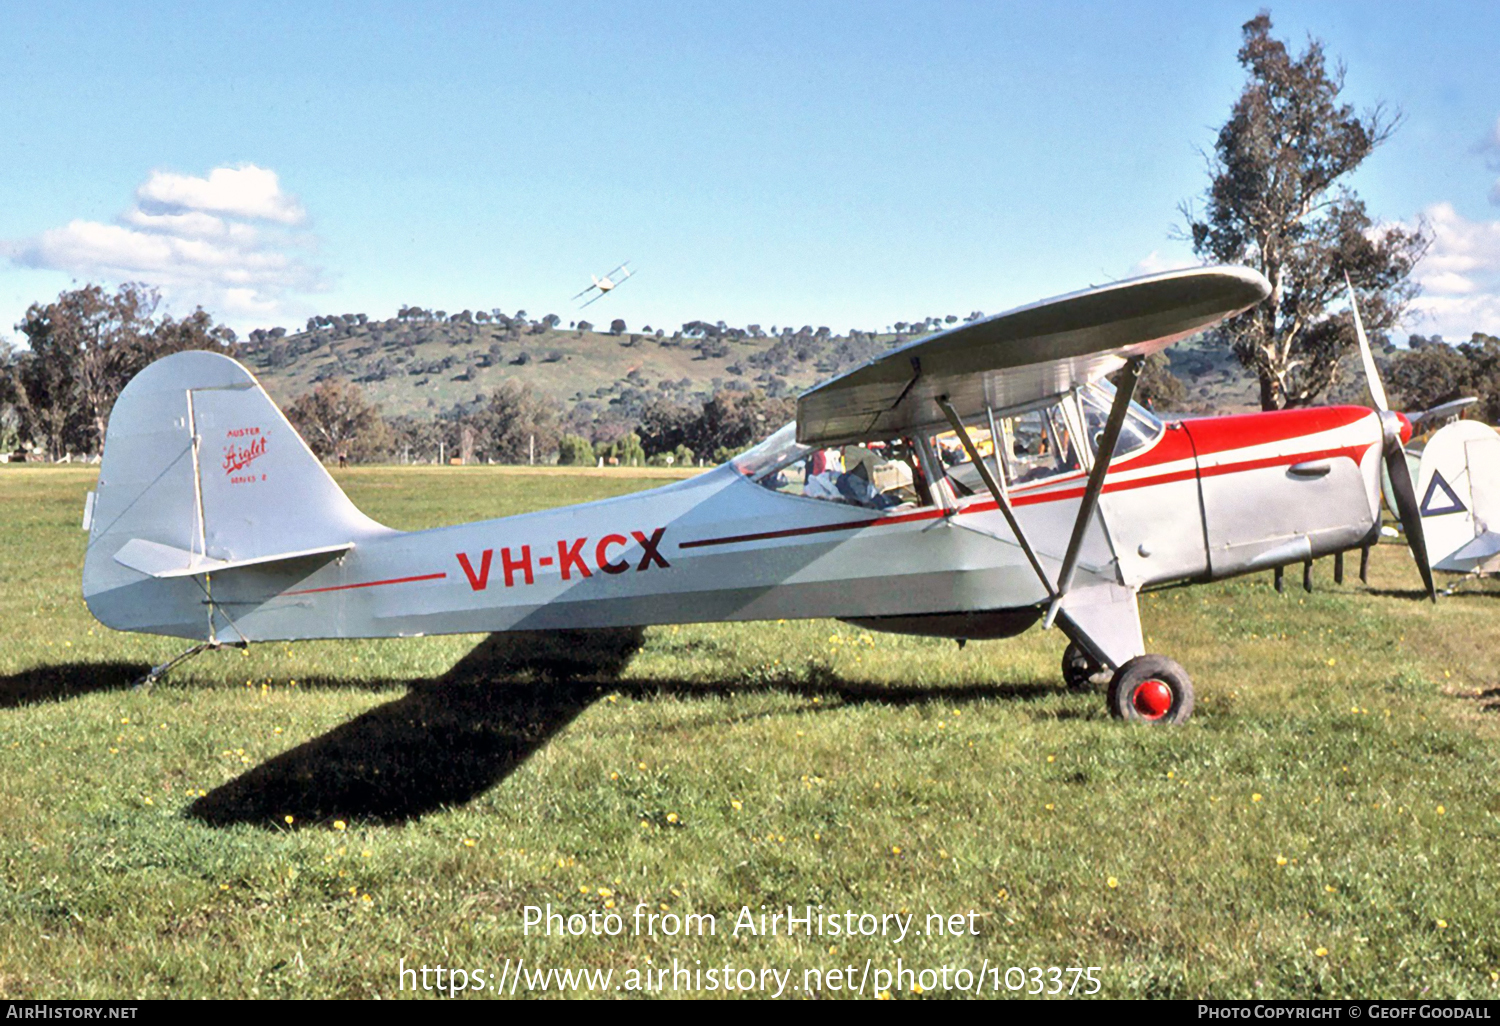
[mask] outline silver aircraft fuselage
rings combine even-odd
[[[228,643],[289,639],[416,636],[425,634],[832,617],[903,632],[977,638],[1016,634],[1041,616],[1049,598],[992,498],[941,485],[931,506],[881,511],[778,492],[748,479],[734,462],[663,488],[575,506],[416,532],[388,530],[349,508],[342,522],[349,544],[340,550],[237,566],[233,539],[286,535],[282,550],[310,548],[284,495],[272,497],[278,452],[301,444],[279,413],[252,424],[228,386],[199,390],[186,418],[154,411],[153,445],[184,445],[184,457],[150,482],[106,500],[116,483],[103,479],[84,590],[93,613],[109,627]],[[1171,582],[1220,578],[1345,550],[1368,540],[1378,523],[1382,428],[1375,412],[1355,406],[1172,421],[1148,444],[1113,461],[1077,566],[1082,583],[1134,591]],[[210,573],[149,576],[109,549],[100,517],[129,520],[128,494],[171,487],[175,473],[183,496],[198,495],[197,528],[152,541],[202,552],[224,569]],[[1010,487],[1010,503],[1046,570],[1056,576],[1079,508],[1086,470]],[[306,518],[316,520],[331,499],[321,493],[307,496]]]

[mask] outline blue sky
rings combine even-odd
[[[1199,196],[1207,182],[1201,158],[1244,81],[1234,55],[1255,3],[635,3],[480,4],[0,4],[7,45],[0,69],[0,338],[31,304],[79,281],[137,279],[160,285],[178,314],[199,303],[238,329],[302,323],[311,312],[391,314],[407,302],[448,310],[497,308],[670,327],[691,319],[863,328],[947,313],[988,312],[1135,273],[1194,262],[1172,233],[1179,202]],[[1287,3],[1270,6],[1277,34],[1300,47],[1311,33],[1348,66],[1346,97],[1361,108],[1382,101],[1404,111],[1404,125],[1352,181],[1378,219],[1409,222],[1425,216],[1438,236],[1422,272],[1426,294],[1408,329],[1460,338],[1500,324],[1500,3]],[[627,286],[580,314],[569,296],[626,258],[639,273]]]

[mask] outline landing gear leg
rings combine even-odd
[[[1064,656],[1063,672],[1071,687],[1087,665],[1110,678],[1105,702],[1112,716],[1132,722],[1151,724],[1181,724],[1190,717],[1195,703],[1190,678],[1180,665],[1163,655],[1142,654],[1144,647],[1135,592],[1105,585],[1070,597],[1078,604],[1067,604],[1058,620],[1072,642]]]
[[[198,644],[186,650],[175,657],[162,664],[152,667],[146,675],[134,683],[133,687],[138,689],[147,688],[162,678],[172,668],[206,650],[212,650],[224,647],[223,643],[216,641],[207,641]],[[242,643],[240,647],[247,647]]]
[[[1062,674],[1065,683],[1070,690],[1087,690],[1094,687],[1106,686],[1113,673],[1090,656],[1074,642],[1070,642],[1064,652],[1062,659]]]

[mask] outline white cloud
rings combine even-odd
[[[1450,342],[1465,341],[1476,331],[1500,335],[1500,221],[1472,221],[1457,212],[1451,203],[1443,202],[1428,207],[1423,215],[1433,234],[1433,245],[1414,274],[1424,290],[1413,306],[1416,315],[1408,317],[1410,329],[1425,334],[1440,334]]]
[[[135,206],[119,218],[124,223],[149,231],[184,237],[215,238],[226,238],[232,235],[244,242],[252,242],[258,231],[253,225],[237,222],[230,222],[216,215],[195,211],[167,214],[150,214]]]
[[[238,327],[285,321],[292,296],[324,288],[323,272],[297,255],[313,240],[302,226],[308,217],[297,199],[282,192],[276,172],[251,165],[215,168],[205,178],[155,171],[136,191],[137,203],[110,224],[79,220],[3,246],[13,262],[22,266],[63,271],[79,278],[143,282],[160,288],[170,304],[180,312],[200,304],[217,317]]]
[[[1169,257],[1163,257],[1158,250],[1154,250],[1132,266],[1127,275],[1128,278],[1139,277],[1176,269],[1186,266],[1180,260]]]
[[[288,225],[300,224],[306,219],[306,213],[297,200],[281,192],[278,176],[274,171],[247,164],[234,168],[222,167],[212,170],[206,179],[156,170],[136,191],[137,201],[148,211],[167,213],[202,211],[224,214],[240,218],[268,220]]]
[[[1203,262],[1193,254],[1186,244],[1173,243],[1164,251],[1154,249],[1130,267],[1125,276],[1131,278],[1201,266]]]

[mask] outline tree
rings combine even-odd
[[[558,408],[551,398],[537,393],[530,386],[508,381],[492,392],[485,406],[469,417],[478,435],[479,448],[489,457],[504,463],[526,463],[533,452],[539,460],[558,450],[560,435]]]
[[[592,466],[595,461],[595,455],[592,443],[587,439],[575,434],[563,434],[559,441],[559,454],[558,461],[559,465],[585,466]]]
[[[16,357],[11,373],[13,402],[20,416],[19,432],[25,441],[42,446],[54,456],[66,451],[95,452],[101,451],[110,413],[118,394],[133,376],[158,357],[190,348],[228,352],[236,337],[229,328],[217,324],[200,308],[180,322],[166,315],[159,321],[154,318],[161,299],[155,289],[136,283],[125,283],[112,295],[93,284],[61,293],[52,304],[32,304],[18,327],[26,337],[29,350]]]
[[[390,453],[413,462],[436,462],[442,452],[443,425],[436,420],[408,415],[402,415],[388,418],[386,422],[391,432]]]
[[[640,423],[637,429],[646,451],[653,455],[672,451],[694,439],[696,426],[701,417],[701,410],[693,410],[664,398],[657,398],[648,403],[642,412]]]
[[[1418,290],[1409,276],[1431,241],[1424,229],[1375,225],[1358,196],[1342,182],[1392,133],[1399,119],[1379,106],[1361,115],[1339,100],[1344,78],[1343,65],[1328,68],[1322,43],[1314,40],[1294,59],[1283,42],[1271,38],[1271,17],[1263,12],[1243,26],[1243,44],[1237,56],[1249,79],[1216,140],[1203,219],[1184,206],[1195,253],[1220,263],[1248,264],[1263,273],[1273,288],[1269,299],[1217,328],[1243,364],[1258,375],[1263,410],[1309,405],[1335,382],[1340,360],[1356,343],[1348,314],[1327,312],[1344,294],[1346,273],[1360,292],[1361,313],[1373,334],[1390,329]]]
[[[1480,401],[1468,415],[1491,424],[1500,418],[1500,338],[1476,332],[1468,342],[1450,346],[1439,340],[1427,340],[1413,336],[1409,349],[1397,355],[1390,363],[1387,375],[1391,390],[1405,409],[1414,411],[1431,408],[1442,403],[1469,396],[1478,397]]]
[[[744,392],[723,390],[718,392],[705,404],[696,430],[688,443],[696,453],[717,453],[721,450],[739,451],[758,442],[795,417],[795,399],[769,399],[759,390]]]
[[[641,444],[641,439],[634,432],[628,432],[620,439],[601,450],[599,454],[608,459],[616,459],[619,466],[646,466],[647,459],[646,454]]]
[[[17,376],[18,357],[12,345],[7,341],[0,339],[0,452],[12,452],[21,442],[20,428],[25,418],[26,396]]]
[[[357,385],[331,378],[321,383],[311,392],[296,399],[284,412],[319,459],[336,458],[340,453],[357,462],[378,458],[388,453],[393,441],[392,432],[381,416],[379,407],[369,402]]]
[[[1136,385],[1133,399],[1158,412],[1168,412],[1182,410],[1187,400],[1187,387],[1170,369],[1170,360],[1166,352],[1157,352],[1147,356]],[[1110,378],[1117,385],[1118,373]]]

